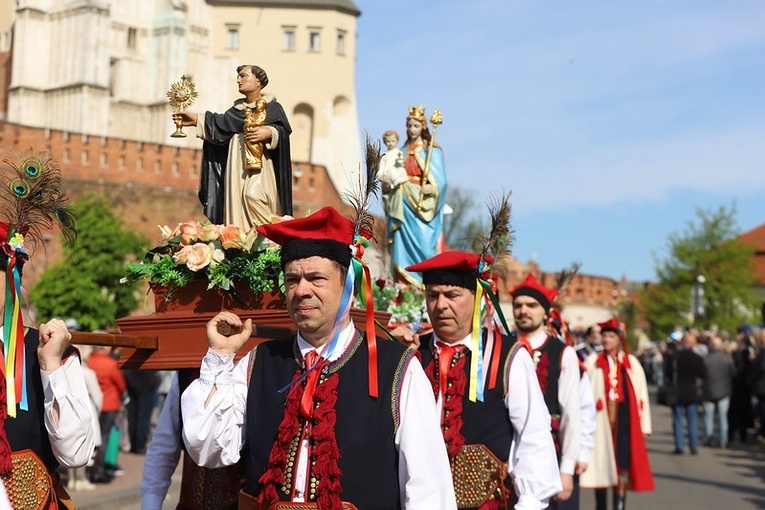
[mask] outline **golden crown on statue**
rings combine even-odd
[[[420,118],[424,118],[425,114],[425,108],[423,105],[419,105],[415,107],[408,106],[409,112],[409,117]]]

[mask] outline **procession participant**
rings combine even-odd
[[[401,149],[404,157],[403,164],[408,180],[399,185],[383,184],[383,203],[387,219],[387,233],[394,276],[408,283],[420,283],[419,276],[406,270],[407,266],[429,258],[443,251],[443,217],[446,198],[447,183],[443,152],[440,146],[436,145],[429,130],[424,107],[422,105],[415,107],[409,107],[406,119],[406,128],[407,140]]]
[[[161,510],[183,451],[182,430],[183,424],[180,407],[181,394],[199,374],[199,369],[180,369],[172,378],[168,393],[160,413],[146,453],[141,483],[141,510]],[[183,473],[179,498],[176,510],[232,510],[237,508],[238,493],[242,486],[242,459],[235,465],[214,469],[209,469],[198,466],[191,460],[187,452],[183,454]]]
[[[537,376],[551,419],[554,440],[559,457],[560,476],[563,490],[555,499],[560,500],[568,499],[573,491],[573,478],[579,453],[581,434],[580,400],[579,393],[580,370],[577,356],[572,348],[559,341],[557,337],[549,334],[546,326],[549,312],[558,292],[554,289],[540,285],[533,274],[529,274],[523,281],[510,292],[513,299],[513,312],[519,340],[532,350]]]
[[[183,436],[187,452],[203,467],[219,467],[237,462],[241,454],[247,458],[246,485],[240,496],[240,509],[286,501],[314,503],[321,509],[337,509],[343,500],[364,509],[456,508],[446,449],[438,433],[438,423],[432,391],[413,350],[394,342],[375,339],[373,330],[366,335],[356,329],[349,313],[354,283],[351,246],[354,242],[354,224],[329,206],[307,217],[259,227],[258,232],[282,246],[281,255],[288,312],[299,332],[295,337],[260,344],[234,365],[233,356],[252,333],[252,323],[224,310],[207,324],[208,351],[201,365],[200,376],[182,395]],[[217,331],[223,323],[243,330],[226,338]]]
[[[550,417],[545,406],[528,351],[495,328],[488,309],[484,328],[476,317],[484,290],[482,282],[483,262],[478,254],[450,251],[405,268],[412,272],[422,272],[427,309],[434,331],[420,337],[400,328],[393,333],[404,341],[419,343],[419,352],[434,393],[443,435],[452,464],[455,489],[460,508],[512,508],[511,488],[518,499],[515,509],[544,508],[550,498],[561,490],[553,443],[550,433]],[[496,477],[497,472],[501,473],[498,488],[487,494],[472,482],[477,479]],[[487,448],[493,469],[473,461],[479,453],[485,460]],[[479,364],[482,368],[478,374],[475,369]]]
[[[588,468],[590,456],[594,443],[594,435],[596,426],[595,421],[596,412],[592,388],[586,368],[581,360],[579,361],[580,377],[579,381],[580,415],[581,420],[580,433],[580,449],[575,468],[571,498],[557,502],[558,510],[578,510],[580,495],[580,475]],[[566,324],[558,307],[551,308],[549,322],[551,329],[558,338],[567,345],[573,347],[573,343]],[[562,287],[558,286],[559,292]]]
[[[580,476],[581,487],[596,488],[596,510],[606,510],[606,489],[613,486],[613,510],[624,510],[626,503],[626,491],[654,491],[654,484],[646,448],[645,437],[651,434],[651,417],[645,376],[639,360],[627,352],[622,329],[618,321],[614,318],[599,324],[603,342],[604,352],[590,356],[586,363],[591,380],[596,403],[596,427],[594,447],[589,468]]]
[[[196,126],[198,138],[204,139],[200,178],[199,197],[207,217],[212,223],[236,225],[246,231],[255,226],[269,222],[272,215],[292,215],[292,169],[289,138],[291,128],[283,108],[273,97],[267,98],[265,124],[246,128],[245,123],[247,109],[256,112],[264,99],[261,91],[268,83],[268,77],[263,69],[255,65],[241,65],[236,68],[238,91],[245,96],[237,100],[225,113],[206,112],[201,114],[183,111],[173,112],[173,120],[180,119],[183,126]],[[247,146],[252,144],[264,144],[265,149],[260,156],[260,169],[247,169],[245,161]]]
[[[5,274],[5,295],[0,356],[0,473],[13,507],[44,507],[54,509],[71,506],[71,501],[60,483],[57,468],[61,465],[68,468],[83,467],[92,456],[95,442],[92,412],[78,354],[70,344],[71,336],[62,320],[53,319],[35,329],[24,324],[33,324],[24,313],[26,306],[23,302],[22,279],[23,266],[29,258],[28,247],[41,244],[42,233],[55,225],[59,225],[66,239],[71,240],[75,235],[73,219],[66,196],[60,189],[60,171],[48,153],[37,154],[30,150],[23,154],[9,154],[4,161],[12,171],[9,178],[4,171],[0,176],[0,208],[6,216],[6,221],[0,222],[0,268]]]

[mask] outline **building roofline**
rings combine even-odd
[[[312,9],[334,9],[357,17],[361,15],[361,12],[352,0],[205,0],[209,5],[214,6],[269,7],[297,8]]]

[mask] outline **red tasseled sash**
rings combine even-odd
[[[450,367],[447,376],[447,389],[442,401],[442,410],[441,427],[450,460],[454,458],[460,451],[465,441],[461,431],[463,422],[462,416],[463,406],[463,400],[466,384],[465,365],[466,355],[461,355]],[[434,388],[434,395],[438,398],[438,375],[435,370],[437,363],[437,358],[424,370]]]
[[[316,501],[320,510],[328,510],[342,508],[342,495],[341,474],[338,464],[340,454],[335,434],[337,390],[339,379],[339,373],[334,373],[319,384],[314,394],[315,408],[311,433],[313,454],[316,460],[312,467],[312,475],[319,481]],[[305,384],[296,384],[291,387],[288,395],[284,417],[278,429],[276,440],[269,456],[266,470],[259,480],[262,489],[257,498],[258,503],[273,504],[279,500],[277,488],[285,483],[284,475],[287,461],[287,450],[292,440],[298,435],[305,422],[298,419],[300,403]],[[298,370],[292,380],[302,375],[302,370]]]

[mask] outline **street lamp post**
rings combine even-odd
[[[705,276],[697,271],[694,284],[692,290],[692,309],[694,325],[697,325],[704,313],[704,304],[703,304]]]

